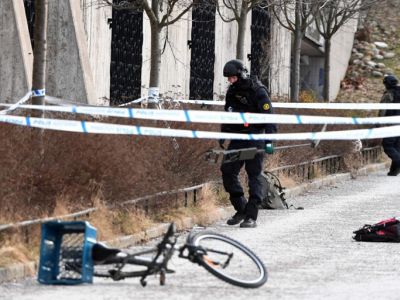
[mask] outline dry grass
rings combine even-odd
[[[9,264],[10,261],[13,261],[15,263],[26,263],[33,260],[34,258],[30,252],[28,251],[26,247],[20,246],[4,246],[0,248],[0,267],[3,267]]]
[[[218,168],[205,163],[202,156],[205,151],[213,147],[215,141],[178,139],[179,149],[175,150],[170,139],[164,138],[113,136],[90,135],[45,131],[43,138],[44,159],[37,154],[39,136],[40,130],[0,124],[0,138],[2,142],[0,149],[0,161],[2,165],[0,172],[0,204],[3,209],[0,213],[0,218],[6,222],[15,222],[21,219],[31,219],[54,215],[55,213],[67,210],[71,212],[90,207],[92,204],[91,197],[101,191],[104,203],[115,204],[134,198],[158,192],[192,185],[218,178]]]
[[[32,230],[33,235],[30,240],[22,239],[22,234],[17,231],[11,232],[10,236],[3,233],[0,236],[0,268],[12,264],[21,263],[25,263],[37,260],[39,252],[38,250],[39,240],[39,228],[35,228],[37,229]]]
[[[164,209],[158,214],[147,215],[141,210],[135,207],[117,205],[112,207],[104,202],[103,196],[99,191],[91,200],[92,206],[96,208],[95,212],[91,214],[88,220],[97,230],[97,236],[98,240],[112,240],[121,235],[129,235],[142,232],[151,227],[158,222],[176,222],[179,229],[183,227],[183,220],[188,217],[193,218],[196,223],[203,226],[209,225],[216,213],[219,200],[217,192],[219,190],[212,184],[207,184],[198,194],[196,204],[191,203],[186,207]],[[0,241],[4,245],[0,250],[0,267],[17,263],[31,261],[37,259],[39,251],[39,242],[40,236],[39,227],[29,232],[30,241],[23,241],[21,238],[27,235],[17,231],[10,232],[6,235],[0,236]],[[64,198],[58,198],[54,213],[66,214],[70,213]]]
[[[292,175],[289,177],[285,175],[281,175],[279,176],[279,180],[281,183],[282,187],[288,188],[292,188],[298,185],[301,181],[301,180],[298,176]]]
[[[145,215],[142,211],[134,208],[121,206],[115,208],[111,208],[104,203],[99,197],[93,198],[93,200],[96,211],[90,215],[89,221],[94,227],[98,229],[98,240],[110,240],[122,235],[129,235],[144,231],[152,226],[154,222],[150,217]]]
[[[218,195],[213,184],[208,184],[202,188],[200,195],[200,199],[199,204],[193,207],[193,215],[196,223],[202,226],[210,225],[211,220],[215,220],[217,216],[217,211],[219,204],[222,200],[218,198]]]
[[[193,202],[189,203],[186,207],[180,207],[166,210],[163,212],[156,215],[155,218],[158,222],[174,222],[177,224],[178,228],[182,228],[183,220],[189,217],[193,218],[194,222],[199,225],[204,226],[209,225],[216,216],[218,207],[221,205],[221,198],[219,197],[220,189],[216,188],[215,184],[206,184],[201,190],[197,198],[197,202],[194,204]]]

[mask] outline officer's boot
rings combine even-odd
[[[230,225],[235,225],[240,223],[245,217],[245,209],[247,201],[245,197],[243,196],[239,197],[233,197],[231,198],[231,202],[234,207],[236,211],[236,212],[232,217],[227,220],[227,224]]]
[[[395,164],[394,161],[392,161],[390,167],[389,172],[386,174],[389,176],[395,176],[393,175],[392,175],[395,168]]]
[[[392,161],[392,162],[389,173],[386,175],[391,176],[398,176],[396,175],[400,174],[400,161]]]
[[[258,213],[257,201],[253,200],[255,199],[250,198],[250,201],[247,203],[246,208],[246,216],[244,219],[244,220],[240,225],[241,228],[253,228],[257,226],[257,225],[256,221]]]

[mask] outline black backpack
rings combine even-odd
[[[352,238],[357,241],[370,242],[400,242],[400,221],[394,217],[390,219],[384,220],[380,222],[373,225],[369,225],[367,224],[358,230],[354,231],[355,236]]]

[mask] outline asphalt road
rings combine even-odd
[[[236,226],[231,227],[222,222],[217,223],[209,228],[230,236],[242,242],[257,253],[266,264],[269,274],[269,280],[263,287],[251,290],[234,287],[219,280],[198,266],[178,258],[172,259],[172,266],[178,273],[168,275],[166,286],[159,286],[157,277],[150,277],[147,287],[143,288],[137,278],[118,282],[100,279],[91,285],[71,286],[49,286],[39,285],[34,279],[10,284],[0,285],[0,299],[39,299],[43,300],[82,299],[245,299],[400,299],[400,244],[380,243],[360,243],[352,240],[352,232],[367,223],[374,223],[398,215],[400,210],[400,177],[388,177],[385,173],[381,172],[311,191],[290,201],[297,205],[304,206],[304,210],[261,211],[258,222],[259,226],[254,229],[242,229]]]

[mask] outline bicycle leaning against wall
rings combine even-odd
[[[179,257],[186,259],[203,267],[212,274],[224,281],[233,285],[246,288],[257,288],[263,285],[267,280],[267,271],[262,261],[250,250],[238,241],[224,235],[206,230],[190,232],[183,245],[177,245],[176,229],[174,223],[170,224],[168,229],[160,242],[155,246],[143,251],[132,252],[115,248],[110,248],[96,241],[96,229],[87,222],[79,221],[68,222],[53,221],[42,224],[42,231],[38,280],[42,284],[69,284],[92,283],[94,277],[107,277],[116,281],[133,277],[140,277],[141,286],[147,286],[146,277],[150,275],[159,275],[160,284],[164,286],[167,273],[174,273],[174,271],[168,268],[168,263],[177,250]]]

